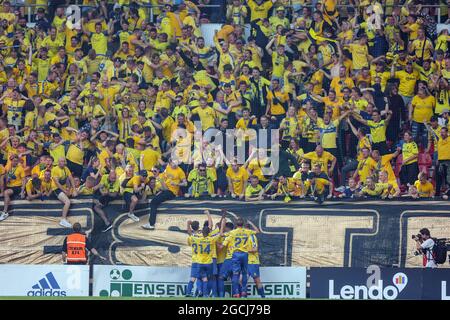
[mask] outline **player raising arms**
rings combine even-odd
[[[240,217],[236,221],[236,228],[230,231],[223,242],[222,246],[227,248],[228,251],[227,256],[231,255],[232,270],[233,274],[232,279],[232,289],[233,297],[247,297],[248,262],[248,254],[251,249],[251,242],[250,238],[253,231],[244,228],[244,219]],[[242,290],[240,290],[239,281],[242,275]]]
[[[209,236],[216,239],[216,246],[212,246],[213,252],[213,269],[211,277],[208,282],[209,286],[207,291],[210,292],[212,297],[218,297],[218,277],[219,273],[218,260],[218,254],[221,253],[221,258],[220,263],[223,263],[226,254],[226,250],[219,250],[217,247],[217,242],[222,242],[223,238],[220,234],[220,228],[223,220],[225,219],[226,211],[225,209],[222,209],[222,216],[219,222],[215,225],[214,229],[212,228],[214,225],[209,210],[204,211],[208,218],[208,224],[211,230]]]
[[[232,276],[232,260],[233,248],[232,244],[227,245],[229,246],[224,246],[223,243],[230,231],[234,230],[234,224],[231,222],[226,222],[225,216],[227,211],[224,208],[222,211],[222,216],[220,228],[220,233],[216,243],[217,245],[217,260],[218,278],[217,282],[218,294],[219,297],[225,297],[225,281]]]
[[[256,234],[260,232],[258,228],[252,223],[249,220],[245,227],[250,231],[251,251],[250,249],[248,253],[248,273],[253,279],[257,288],[258,294],[262,297],[260,298],[265,298],[264,287],[261,281],[260,274],[260,267],[258,240]]]
[[[199,226],[198,221],[187,221],[188,226],[187,229],[189,235],[188,240],[188,244],[192,249],[192,257],[191,278],[187,287],[186,296],[192,296],[192,292],[194,284],[197,279],[202,279],[202,286],[197,285],[200,297],[208,295],[208,278],[210,278],[212,274],[213,262],[213,247],[216,246],[216,239],[209,236],[210,230],[209,226],[205,225],[201,233],[198,232]]]

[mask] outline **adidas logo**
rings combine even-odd
[[[52,272],[48,272],[43,278],[39,280],[37,284],[33,285],[31,290],[27,292],[27,296],[66,296],[66,291],[62,290],[60,286],[54,276]]]

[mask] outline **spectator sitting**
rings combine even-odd
[[[269,199],[275,199],[277,196],[279,185],[279,177],[275,177],[265,186],[264,191],[264,196]]]
[[[345,187],[341,187],[340,189],[336,189],[336,190],[341,192],[338,197],[341,198],[354,198],[357,193],[361,190],[358,186],[358,185],[355,179],[351,178],[350,178],[348,183],[349,185]]]
[[[290,202],[292,197],[300,196],[301,192],[301,189],[297,188],[295,181],[293,178],[287,178],[283,176],[279,176],[279,181],[277,193],[276,195],[279,196],[284,196],[284,201],[286,202]]]
[[[308,177],[310,169],[310,163],[307,161],[303,161],[298,171],[294,173],[293,177],[295,182],[297,186],[301,191],[300,194],[300,198],[304,198],[308,190],[310,185],[308,179]]]
[[[192,196],[197,199],[200,196],[208,196],[215,197],[214,186],[214,182],[216,181],[216,177],[212,173],[211,171],[207,171],[206,164],[202,163],[198,165],[198,167],[190,172],[187,180],[192,184],[187,195],[188,197]]]
[[[264,191],[263,187],[259,184],[259,178],[255,176],[251,176],[250,179],[250,185],[247,186],[245,193],[245,201],[259,201],[263,199]]]
[[[367,177],[363,188],[362,189],[358,194],[359,197],[364,197],[368,196],[373,197],[379,197],[383,195],[389,187],[387,188],[385,184],[380,184],[375,182],[373,178],[369,176],[370,177]]]
[[[144,193],[144,199],[152,198],[156,195],[161,191],[161,184],[156,181],[158,180],[154,177],[150,177],[148,183],[145,188]]]
[[[433,198],[435,194],[435,190],[433,184],[427,180],[427,174],[424,172],[420,172],[418,176],[418,180],[415,181],[414,186],[410,188],[410,195],[414,198]]]
[[[322,171],[322,166],[318,163],[313,166],[312,171],[308,174],[308,179],[310,186],[310,193],[314,200],[321,204],[325,199],[326,194],[328,193],[327,198],[332,198],[333,184],[326,173]]]
[[[354,172],[353,179],[355,179],[355,181],[358,176],[359,178],[359,185],[363,185],[367,178],[367,177],[371,176],[377,165],[377,162],[371,157],[370,156],[370,151],[368,148],[364,147],[362,150],[362,157],[358,162],[357,170]]]
[[[96,182],[96,180],[94,177],[88,176],[86,179],[85,183],[79,186],[74,194],[75,197],[79,195],[86,196],[91,196],[95,194],[97,190],[101,188],[102,184]]]
[[[388,172],[383,170],[379,174],[379,178],[378,183],[379,185],[383,185],[385,188],[384,192],[382,196],[384,198],[388,197],[389,199],[400,196],[401,191],[400,190],[398,184],[395,179],[390,181],[388,177]]]
[[[26,191],[26,200],[31,201],[35,199],[39,199],[43,200],[42,186],[41,181],[38,177],[34,177],[34,178],[28,180],[25,187]]]

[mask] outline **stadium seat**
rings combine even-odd
[[[430,154],[428,153],[422,152],[424,153],[419,153],[418,158],[418,164],[421,165],[425,165],[429,167],[432,165],[432,158]]]
[[[420,172],[424,172],[427,173],[428,176],[430,176],[430,169],[432,165],[432,158],[430,154],[425,152],[421,153],[419,153],[418,158],[418,164]]]

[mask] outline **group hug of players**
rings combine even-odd
[[[258,244],[256,235],[260,230],[250,222],[245,222],[243,218],[238,217],[232,222],[226,222],[227,211],[222,208],[222,216],[220,221],[214,226],[209,210],[204,211],[208,218],[201,229],[198,221],[187,221],[188,243],[192,250],[192,263],[190,280],[187,287],[186,296],[211,297],[225,297],[225,281],[231,278],[232,284],[232,296],[236,298],[247,296],[247,284],[249,276],[253,278],[260,296],[264,298],[264,289],[260,278]],[[194,284],[196,284],[196,289],[194,292]]]

